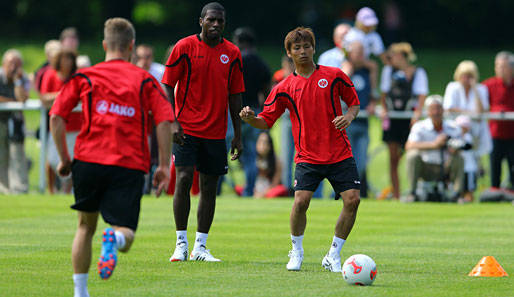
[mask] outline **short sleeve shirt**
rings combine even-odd
[[[147,172],[150,164],[149,146],[147,142],[149,118],[151,112],[156,125],[164,121],[173,121],[174,117],[171,106],[158,82],[146,71],[123,60],[112,60],[79,70],[64,86],[53,104],[50,114],[61,116],[66,120],[75,106],[80,102],[82,103],[82,112],[83,124],[76,140],[74,158],[81,161],[107,165],[113,165]]]
[[[483,83],[487,88],[489,92],[490,110],[492,112],[510,112],[514,111],[514,79],[510,85],[505,85],[501,78],[494,77],[486,80]],[[494,120],[490,119],[489,122],[490,131],[493,138],[500,139],[514,139],[514,121],[506,121]]]
[[[166,85],[176,87],[175,94],[175,114],[185,133],[197,137],[209,139],[224,139],[226,134],[228,113],[227,112],[229,95],[241,93],[245,91],[242,69],[242,63],[241,52],[235,45],[224,39],[219,44],[212,48],[202,40],[198,34],[181,39],[175,46],[166,64],[166,69],[162,81]]]
[[[458,125],[455,122],[448,120],[443,121],[443,128],[441,131],[437,131],[434,127],[432,120],[430,118],[426,118],[426,119],[416,122],[412,127],[407,141],[418,142],[430,142],[435,140],[439,134],[443,133],[453,138],[462,138],[462,131]],[[433,164],[441,164],[441,157],[440,150],[436,149],[431,150],[421,150],[420,152],[422,160],[426,163]],[[445,154],[445,159],[448,156]]]
[[[333,164],[352,157],[351,147],[345,130],[341,131],[336,129],[332,121],[336,116],[342,115],[341,99],[349,106],[360,104],[352,82],[339,68],[318,66],[308,79],[294,73],[290,75],[273,89],[265,103],[264,110],[259,114],[266,122],[270,128],[286,109],[289,109],[296,151],[295,163],[323,164]]]
[[[65,81],[60,79],[57,72],[53,68],[49,68],[46,72],[42,79],[40,87],[40,93],[43,94],[50,93],[59,92],[64,85]],[[66,131],[80,131],[82,123],[82,117],[80,112],[72,112],[66,124]]]

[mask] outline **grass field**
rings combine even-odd
[[[268,200],[237,199],[231,196],[224,196],[218,199],[217,212],[208,242],[213,255],[222,259],[222,263],[168,263],[175,241],[171,199],[144,198],[136,242],[129,253],[119,255],[118,265],[111,279],[104,281],[97,276],[94,262],[90,274],[89,289],[92,296],[390,296],[512,296],[514,265],[512,250],[514,235],[513,207],[509,204],[405,204],[389,201],[362,200],[355,227],[342,251],[342,258],[358,253],[368,254],[376,261],[378,270],[377,278],[372,287],[354,287],[346,284],[339,273],[330,273],[323,270],[320,263],[330,244],[335,221],[340,209],[340,202],[325,200],[313,200],[308,215],[308,224],[304,242],[306,256],[301,272],[288,272],[285,267],[290,246],[288,220],[292,199]],[[71,196],[28,195],[12,197],[0,196],[0,296],[71,296],[73,289],[70,249],[76,225],[76,213],[68,208],[72,200]],[[483,256],[494,256],[510,276],[502,278],[484,278],[466,276]],[[197,199],[193,198],[189,230],[189,242],[194,240]],[[99,257],[101,232],[97,232],[94,239],[93,262]],[[106,226],[102,221],[99,225],[99,231]]]

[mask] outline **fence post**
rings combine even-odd
[[[39,131],[40,143],[41,144],[40,149],[39,172],[39,192],[44,194],[46,187],[46,172],[45,168],[46,164],[46,155],[48,138],[47,123],[47,111],[45,107],[41,105],[40,110],[40,127]]]

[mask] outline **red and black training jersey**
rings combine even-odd
[[[74,158],[81,161],[107,165],[113,165],[147,172],[149,168],[149,152],[147,128],[150,111],[157,126],[162,121],[173,121],[174,117],[171,106],[159,83],[146,71],[123,60],[113,60],[100,63],[92,67],[81,69],[67,82],[57,97],[49,114],[61,116],[66,120],[75,106],[81,101],[82,109],[83,124],[76,140]]]
[[[258,116],[262,117],[270,128],[286,109],[289,109],[296,151],[295,163],[328,164],[336,163],[353,156],[348,138],[345,130],[341,131],[336,129],[332,121],[336,116],[342,115],[341,99],[349,106],[360,105],[354,86],[350,79],[338,68],[322,66],[317,65],[315,70],[308,79],[293,73],[273,88],[266,101],[264,109]]]
[[[242,70],[242,62],[240,50],[235,45],[224,39],[219,44],[212,48],[200,39],[200,35],[198,34],[181,39],[175,46],[166,64],[166,68],[162,82],[172,87],[176,86],[175,93],[175,114],[185,133],[193,136],[210,139],[224,139],[226,134],[228,113],[227,111],[229,94],[237,94],[245,91]]]

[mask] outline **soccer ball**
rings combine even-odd
[[[368,256],[363,254],[356,254],[351,256],[344,262],[342,272],[343,277],[346,282],[351,285],[357,285],[366,286],[372,284],[376,277],[377,271],[375,262]]]

